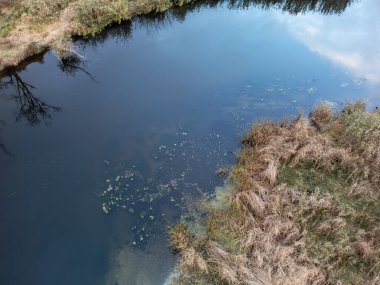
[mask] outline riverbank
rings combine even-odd
[[[97,1],[85,0],[59,0],[55,1],[43,0],[36,0],[30,1],[22,0],[12,1],[2,0],[0,3],[0,71],[8,67],[15,66],[28,57],[38,54],[48,49],[52,49],[59,57],[63,57],[75,53],[71,40],[73,36],[82,36],[86,37],[94,35],[112,23],[127,20],[139,15],[155,12],[162,12],[174,5],[183,5],[187,1],[149,0],[126,1],[122,0],[101,0]]]
[[[181,222],[170,230],[171,247],[182,255],[179,267],[181,274],[175,282],[182,284],[364,284],[373,285],[380,284],[380,144],[380,114],[378,110],[366,112],[363,102],[347,105],[341,112],[334,113],[329,106],[324,105],[315,109],[308,118],[300,115],[295,121],[286,120],[279,123],[269,122],[255,124],[242,140],[242,147],[236,165],[230,169],[226,187],[217,190],[215,199],[204,204],[203,209],[209,215],[202,228],[198,222]]]

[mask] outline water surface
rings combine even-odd
[[[223,184],[223,179],[214,174],[217,168],[233,164],[241,135],[253,121],[293,116],[300,110],[307,112],[317,103],[324,101],[338,108],[348,100],[359,99],[367,101],[370,108],[379,105],[380,84],[380,29],[378,17],[379,2],[375,0],[355,1],[344,10],[295,13],[294,9],[289,12],[269,5],[264,10],[260,5],[242,9],[231,9],[228,4],[188,7],[114,26],[95,38],[75,41],[79,56],[60,62],[51,52],[40,56],[4,75],[0,83],[0,284],[163,284],[172,270],[176,258],[167,247],[166,227],[182,218],[189,219],[194,199],[212,195],[214,187]]]

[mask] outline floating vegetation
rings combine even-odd
[[[317,88],[315,87],[311,87],[306,91],[311,95],[312,95],[316,93],[317,92]]]
[[[117,210],[125,211],[132,217],[134,223],[131,229],[133,233],[132,246],[144,247],[155,234],[176,221],[181,216],[190,220],[194,215],[190,214],[187,206],[192,200],[210,196],[209,190],[216,182],[215,170],[222,165],[226,164],[233,159],[234,153],[226,151],[223,146],[225,144],[223,136],[214,132],[203,138],[196,138],[187,130],[180,128],[172,135],[166,136],[159,139],[160,144],[156,144],[148,162],[149,166],[145,167],[138,163],[134,164],[122,163],[118,165],[108,160],[103,160],[106,171],[106,176],[103,188],[97,195],[101,198],[101,210],[108,215]],[[213,181],[199,179],[200,174],[204,174],[206,170],[211,174],[205,177],[215,177]]]
[[[319,80],[312,78],[306,79],[292,74],[289,78],[276,78],[266,82],[252,80],[237,90],[233,101],[228,104],[225,109],[226,113],[230,113],[236,129],[243,133],[250,127],[252,120],[263,120],[268,119],[268,113],[273,114],[271,119],[280,119],[284,116],[292,116],[301,109],[311,110],[316,103],[327,102],[328,97],[321,96],[324,87],[323,84],[318,84]],[[352,94],[364,86],[367,81],[365,78],[358,78],[352,77],[344,72],[331,74],[329,77],[334,79],[335,83],[345,89],[342,93],[341,100],[333,102],[329,101],[331,106],[335,108],[339,105],[343,106],[348,99],[352,100]]]

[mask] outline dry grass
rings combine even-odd
[[[26,13],[30,16],[32,20],[37,21],[44,21],[52,19],[57,18],[61,13],[69,4],[75,0],[29,0],[22,3],[26,10]]]
[[[339,145],[348,149],[363,158],[363,160],[360,165],[362,173],[376,184],[380,183],[380,114],[378,111],[370,112],[364,112],[365,106],[363,102],[357,102],[349,105],[344,109],[342,115],[331,126],[331,132],[332,136]]]
[[[310,120],[300,117],[293,122],[255,124],[243,139],[241,152],[236,165],[231,171],[229,182],[237,188],[227,209],[210,211],[206,239],[188,235],[187,243],[181,243],[183,233],[174,227],[170,233],[173,247],[181,253],[182,280],[208,280],[197,284],[367,284],[380,284],[380,223],[379,142],[380,114],[376,112],[365,112],[362,102],[348,105],[341,113],[335,114],[326,106],[317,107],[310,115]],[[187,228],[182,223],[182,230]]]
[[[0,37],[4,37],[13,29],[23,13],[25,13],[26,9],[17,1],[16,1],[12,3],[10,2],[0,2]]]
[[[80,23],[81,27],[80,34],[89,35],[89,34],[94,35],[106,26],[114,22],[120,22],[128,17],[127,1],[123,0],[100,0],[96,1],[96,5],[94,5],[94,2],[86,0],[77,0],[76,3],[76,10],[77,12],[75,16],[76,21]]]
[[[140,0],[136,1],[116,0],[28,0],[6,1],[2,0],[0,3],[0,70],[18,64],[27,57],[40,53],[48,49],[53,49],[58,56],[64,56],[73,51],[71,44],[71,38],[76,35],[89,36],[96,34],[112,23],[130,19],[140,14],[167,10],[173,3],[166,0]]]
[[[333,113],[331,109],[328,105],[324,104],[318,106],[311,112],[310,116],[311,122],[315,124],[318,128],[322,128],[331,122],[333,118]]]

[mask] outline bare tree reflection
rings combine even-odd
[[[65,58],[61,59],[58,64],[59,69],[66,74],[74,77],[75,76],[77,75],[78,71],[80,71],[84,73],[90,77],[93,81],[97,82],[93,75],[85,69],[85,61],[83,61],[80,57],[76,55],[72,55],[72,56]]]
[[[3,89],[8,88],[12,86],[15,88],[16,93],[9,97],[16,102],[16,122],[24,119],[32,126],[40,123],[41,122],[48,124],[52,117],[52,113],[61,111],[61,108],[56,106],[50,105],[46,103],[37,97],[33,95],[32,90],[36,88],[32,85],[25,82],[19,75],[15,70],[8,75],[8,81],[0,81],[0,88]]]

